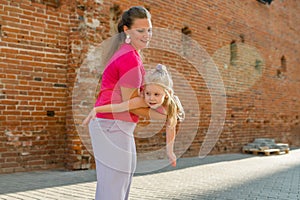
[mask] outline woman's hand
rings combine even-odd
[[[169,160],[170,164],[174,167],[176,167],[176,160],[177,160],[176,156],[173,151],[171,151],[167,153]]]
[[[95,108],[93,108],[91,112],[89,114],[85,119],[82,124],[85,126],[87,126],[90,122],[90,121],[95,119],[96,118],[96,114],[97,114],[95,110]]]

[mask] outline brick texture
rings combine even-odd
[[[95,168],[87,128],[80,125],[93,104],[96,96],[97,84],[103,69],[98,67],[98,46],[115,32],[115,24],[121,12],[131,5],[142,5],[150,9],[152,17],[154,35],[149,49],[143,50],[144,62],[147,69],[158,61],[168,66],[173,75],[175,91],[182,101],[186,114],[186,120],[178,126],[177,142],[175,147],[177,155],[185,157],[198,156],[205,144],[211,142],[211,154],[215,154],[241,151],[242,146],[259,137],[274,138],[276,142],[288,143],[296,147],[300,147],[299,102],[299,49],[300,5],[299,1],[274,1],[268,6],[253,0],[238,1],[232,0],[220,1],[216,0],[208,1],[134,1],[121,0],[112,2],[103,0],[16,0],[12,1],[0,0],[0,169],[0,173],[53,169],[86,169]],[[136,144],[140,159],[164,158],[165,134],[161,123],[155,122],[150,123],[141,119],[136,131]],[[226,95],[216,96],[210,89],[223,84]],[[225,104],[224,127],[222,119],[222,99],[226,100]]]

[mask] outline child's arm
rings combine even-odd
[[[171,127],[167,125],[169,124],[167,122],[166,133],[166,148],[168,157],[170,162],[173,167],[176,167],[176,155],[175,155],[173,150],[174,148],[174,144],[176,132],[176,126]]]

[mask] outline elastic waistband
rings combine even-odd
[[[136,123],[134,122],[129,122],[121,120],[113,119],[100,118],[96,118],[97,121],[100,122],[117,122],[118,124],[122,124],[126,125],[124,124],[131,125],[136,125]]]

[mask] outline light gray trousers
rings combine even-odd
[[[89,128],[96,165],[97,179],[97,184],[95,200],[127,200],[129,195],[131,180],[136,167],[136,148],[133,134],[136,124],[137,123],[127,122],[119,120],[113,120],[97,118],[89,123]]]

